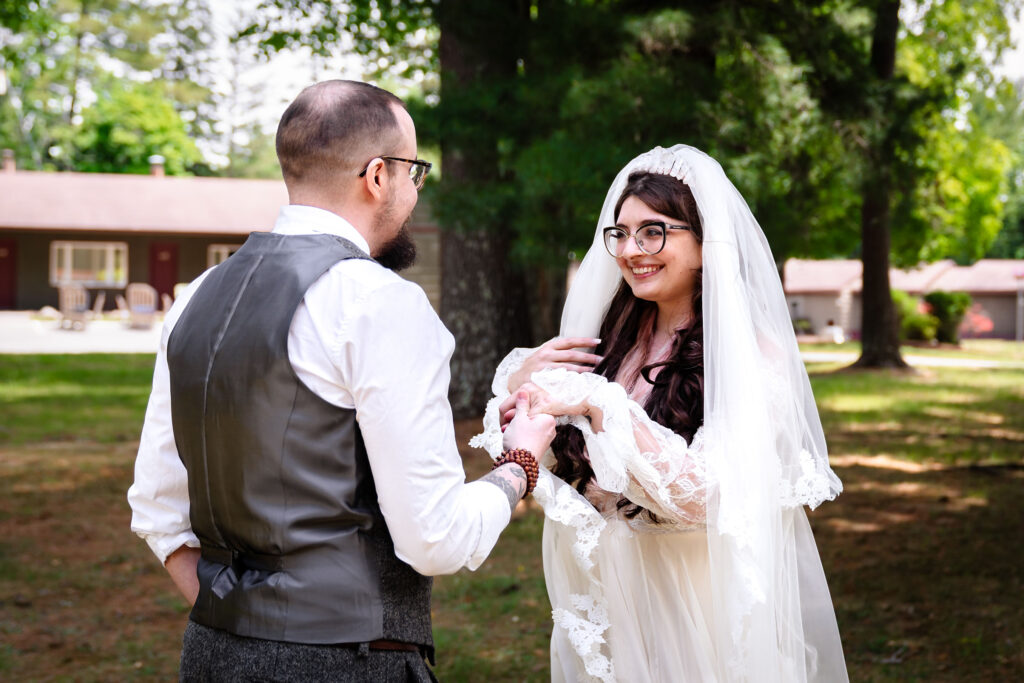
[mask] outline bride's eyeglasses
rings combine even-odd
[[[691,226],[668,224],[662,221],[651,221],[639,226],[633,235],[624,228],[617,226],[607,227],[603,229],[604,244],[609,254],[616,258],[621,257],[630,238],[635,239],[638,248],[644,253],[650,255],[656,255],[665,247],[667,229],[692,230]]]
[[[410,164],[409,175],[414,184],[417,191],[421,189],[425,183],[425,179],[432,167],[432,163],[418,159],[414,160],[390,156],[375,157],[385,160],[401,162]],[[359,177],[365,176],[369,165],[373,160],[371,160],[359,175]]]

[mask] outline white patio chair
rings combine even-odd
[[[129,283],[125,291],[125,296],[129,313],[129,327],[140,329],[147,329],[152,326],[157,312],[157,291],[152,286],[142,283]]]
[[[59,300],[59,308],[61,316],[60,327],[66,329],[84,330],[88,321],[88,316],[90,312],[88,304],[88,294],[85,288],[79,284],[60,285],[58,292]]]

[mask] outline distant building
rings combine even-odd
[[[949,259],[906,270],[890,269],[890,287],[918,297],[933,291],[964,292],[970,294],[976,307],[974,312],[990,318],[993,329],[978,333],[982,336],[1011,339],[1016,335],[1018,274],[1024,276],[1024,260],[983,259],[970,266],[959,266]],[[849,336],[859,337],[861,325],[862,262],[858,260],[812,260],[788,259],[784,267],[784,288],[792,319],[807,321],[813,333],[820,334],[830,320],[834,320]]]
[[[57,285],[80,282],[94,295],[105,290],[109,308],[129,282],[149,283],[161,294],[172,294],[176,283],[188,282],[226,258],[243,243],[250,232],[272,230],[279,208],[289,202],[283,181],[198,177],[165,177],[161,163],[154,163],[151,175],[63,173],[17,171],[12,156],[5,154],[0,175],[0,309],[33,309],[57,305]],[[440,253],[438,228],[420,202],[410,225],[419,253],[417,264],[402,274],[423,286],[436,310],[440,300]]]

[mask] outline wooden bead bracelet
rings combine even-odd
[[[502,452],[501,456],[495,460],[492,469],[495,469],[505,464],[514,463],[520,466],[526,474],[527,478],[527,487],[523,497],[530,494],[535,488],[538,481],[539,471],[539,467],[536,459],[529,450],[523,449],[509,449]]]

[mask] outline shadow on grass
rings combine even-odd
[[[905,462],[853,456],[836,460],[866,463],[835,467],[846,486],[838,501],[824,506],[811,516],[832,592],[853,680],[985,681],[1017,679],[1024,670],[1024,601],[1020,549],[1024,536],[1019,521],[1024,518],[1024,470],[1014,467],[907,467]]]
[[[918,461],[934,460],[949,463],[990,462],[1021,462],[1024,458],[1024,370],[944,370],[940,372],[924,370],[910,375],[884,372],[827,372],[820,366],[813,366],[811,379],[831,453],[887,454]]]

